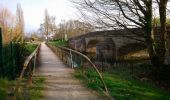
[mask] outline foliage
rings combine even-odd
[[[28,55],[32,53],[36,48],[37,46],[37,44],[27,43],[25,46],[25,47],[27,50],[27,54],[25,55]]]
[[[58,25],[56,29],[58,31],[54,34],[53,38],[56,39],[63,39],[67,40],[67,38],[71,38],[77,36],[82,35],[94,30],[94,27],[90,24],[86,22],[84,22],[77,20],[71,20],[67,21],[63,21]]]
[[[158,88],[152,84],[147,83],[139,81],[126,78],[124,78],[120,75],[112,73],[112,74],[107,73],[103,73],[104,80],[107,86],[112,97],[113,97],[117,100],[161,100],[168,100],[170,97],[170,96],[169,92],[164,91]],[[75,74],[75,78],[76,77],[82,80],[89,88],[94,89],[100,92],[103,87],[97,74],[94,70],[87,70],[84,75],[82,72],[83,71],[77,70]]]
[[[43,77],[39,77],[37,78],[33,78],[33,84],[30,88],[29,86],[29,94],[30,100],[41,100],[43,96],[42,91],[43,93],[44,88],[44,84],[45,78]]]
[[[43,34],[47,40],[48,42],[48,38],[50,37],[50,34],[54,34],[55,32],[56,27],[55,22],[55,17],[54,16],[50,16],[47,9],[45,9],[44,14],[44,22],[41,24],[40,25],[39,31],[42,33],[43,33]]]
[[[3,40],[4,44],[6,43],[10,43],[9,42],[11,38],[11,34],[13,32],[10,30],[15,29],[10,27],[14,25],[14,16],[8,9],[4,7],[5,8],[0,8],[0,26],[2,29],[3,36]],[[14,34],[13,36],[15,36]]]
[[[155,26],[160,26],[160,20],[159,19],[161,18],[155,17],[157,18],[153,18],[152,24]],[[169,25],[170,23],[170,18],[167,18],[166,20],[166,24]]]
[[[19,41],[23,40],[24,28],[24,21],[23,12],[20,4],[17,5],[16,17],[15,19],[15,15],[12,14],[7,8],[3,7],[0,8],[0,27],[1,27],[3,31],[2,30],[3,34],[3,38],[4,44],[8,44],[11,41],[15,41],[19,42]]]
[[[55,41],[50,41],[49,43],[56,46],[67,46],[68,44],[68,42],[64,40],[53,40]]]
[[[10,79],[15,79],[20,73],[23,67],[23,64],[27,56],[28,56],[34,51],[37,46],[38,45],[33,44],[17,43],[12,43],[8,44],[7,46],[7,44],[3,46],[3,63],[4,75],[2,75]]]
[[[10,82],[6,79],[4,79],[0,78],[0,94],[1,100],[7,100],[8,92],[8,86]]]
[[[21,84],[22,84],[24,85],[20,86],[20,88],[16,96],[16,100],[26,100],[24,99],[33,100],[41,100],[43,96],[43,95],[42,93],[44,89],[44,85],[45,77],[33,77],[32,80],[32,85],[28,86],[27,81],[26,79],[23,79]]]
[[[17,4],[16,16],[16,20],[15,31],[14,30],[15,34],[15,38],[12,40],[18,42],[23,42],[24,34],[24,20],[23,11],[20,4]]]
[[[167,8],[168,0],[116,0],[78,0],[80,1],[73,0],[73,1],[78,9],[83,15],[83,16],[87,15],[89,17],[85,19],[87,20],[92,19],[92,21],[96,22],[97,24],[101,25],[101,28],[106,27],[108,30],[108,28],[125,29],[140,38],[144,38],[142,40],[147,46],[148,51],[150,60],[154,68],[153,71],[155,74],[155,79],[160,80],[160,76],[161,70],[159,69],[163,69],[165,64],[170,62],[169,61],[169,57],[167,46],[168,43],[166,26],[167,18]],[[157,13],[154,11],[159,11],[158,15],[160,24],[158,32],[155,32],[153,22],[153,13]],[[131,28],[137,28],[142,30],[143,31],[139,32],[131,30]]]
[[[4,75],[3,74],[3,46],[2,33],[2,29],[0,27],[0,76]]]

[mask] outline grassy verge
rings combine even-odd
[[[32,85],[31,86],[27,86],[27,84],[24,84],[28,81],[26,80],[22,80],[24,81],[20,84],[23,84],[20,88],[17,94],[17,100],[42,100],[43,96],[44,84],[45,78],[43,77],[35,77],[37,78],[33,78],[32,83]]]
[[[117,100],[169,100],[170,96],[170,93],[167,92],[157,88],[157,87],[151,84],[135,80],[129,79],[126,78],[126,79],[119,75],[115,74],[103,73],[104,81],[105,81],[111,96],[113,97]],[[99,78],[97,74],[94,70],[89,70],[82,74],[82,71],[78,70],[76,70],[75,74],[74,74],[76,78],[78,78],[83,81],[86,85],[88,87],[99,92],[101,95],[102,88],[103,90],[103,86],[101,83]]]
[[[30,96],[30,100],[41,100],[43,97],[44,84],[45,78],[44,77],[40,77],[38,78],[33,78],[33,84],[30,88],[29,86],[29,96],[30,94],[29,98]]]
[[[13,92],[13,88],[16,84],[14,80],[11,79],[18,77],[18,75],[15,76],[17,77],[14,77],[15,74],[18,74],[20,73],[17,73],[19,71],[19,70],[15,68],[16,69],[12,69],[14,68],[13,65],[14,67],[13,61],[11,64],[11,59],[9,62],[7,59],[7,65],[4,65],[6,69],[5,70],[5,74],[6,72],[5,77],[7,78],[0,78],[0,100],[8,100],[9,96],[9,93],[12,92]],[[18,45],[14,45],[17,46],[14,48],[18,48],[14,51],[16,52],[17,50],[17,52],[14,58],[18,60],[14,61],[16,62],[16,65],[14,66],[21,67],[21,70],[23,66],[22,65],[24,64],[22,64],[24,61],[23,56],[25,57],[29,55],[36,49],[37,45],[29,43],[28,44],[20,45],[22,44]],[[16,73],[15,72],[14,74],[14,70],[18,70],[16,72]],[[5,59],[11,57],[8,55],[10,57],[6,57]],[[22,97],[22,94],[18,94],[21,95]],[[11,78],[12,77],[14,78]]]
[[[0,78],[0,100],[11,100],[11,97],[13,97],[13,92],[14,88],[13,87],[15,86],[16,82],[13,80],[9,80],[6,78]]]
[[[10,82],[6,79],[4,79],[0,78],[0,94],[1,100],[7,100],[8,96],[8,90]]]
[[[68,42],[64,40],[57,40],[55,41],[51,41],[48,43],[56,46],[67,46],[68,44]]]
[[[36,48],[38,46],[36,44],[28,43],[25,45],[25,47],[27,50],[30,55]]]

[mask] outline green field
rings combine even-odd
[[[102,73],[110,95],[117,100],[169,100],[170,96],[170,92],[168,92],[164,90],[162,90],[152,84],[136,80],[125,78],[120,75],[119,75],[112,73]],[[83,75],[81,70],[76,70],[76,73],[73,75],[77,78],[83,81],[83,84],[84,82],[86,86],[92,89],[97,91],[101,94],[103,90],[103,85],[102,85],[98,75],[97,74],[94,70],[90,70],[86,71],[85,72]]]

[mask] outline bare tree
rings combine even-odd
[[[24,36],[24,20],[23,11],[20,4],[17,4],[16,17],[16,21],[15,30],[15,34],[16,38],[15,36],[15,41],[19,41],[23,42]]]
[[[43,33],[47,40],[47,42],[50,34],[54,34],[56,30],[55,17],[54,16],[50,16],[47,9],[45,9],[44,14],[44,18],[45,16],[44,21],[40,26],[40,29],[39,30]]]
[[[77,7],[81,12],[84,15],[90,15],[91,18],[95,18],[95,22],[99,23],[98,24],[98,25],[105,26],[109,28],[116,28],[114,29],[121,28],[126,29],[130,31],[131,28],[139,28],[143,30],[144,32],[139,33],[131,32],[133,33],[139,37],[143,37],[145,39],[145,43],[147,44],[148,51],[150,56],[151,62],[157,71],[161,69],[164,64],[165,60],[165,55],[168,51],[166,47],[167,41],[166,22],[166,18],[167,6],[168,0],[81,0],[79,1],[73,1],[77,6]],[[153,19],[153,13],[156,8],[156,11],[159,10],[160,26],[160,32],[156,34],[154,32],[154,28],[152,23]]]
[[[70,21],[65,22],[67,21],[63,21],[58,25],[57,32],[55,35],[55,38],[64,38],[64,37],[66,34],[68,38],[71,38],[77,36],[82,35],[94,30],[94,28],[91,24],[79,21],[80,20],[68,20]]]

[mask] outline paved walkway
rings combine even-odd
[[[42,44],[40,50],[40,61],[39,66],[36,70],[36,71],[35,75],[42,76],[40,75],[47,77],[45,84],[45,90],[44,92],[45,100],[103,100],[97,96],[96,93],[84,87],[79,80],[75,79],[72,75],[72,73],[75,71],[63,64],[55,54],[43,43]]]

